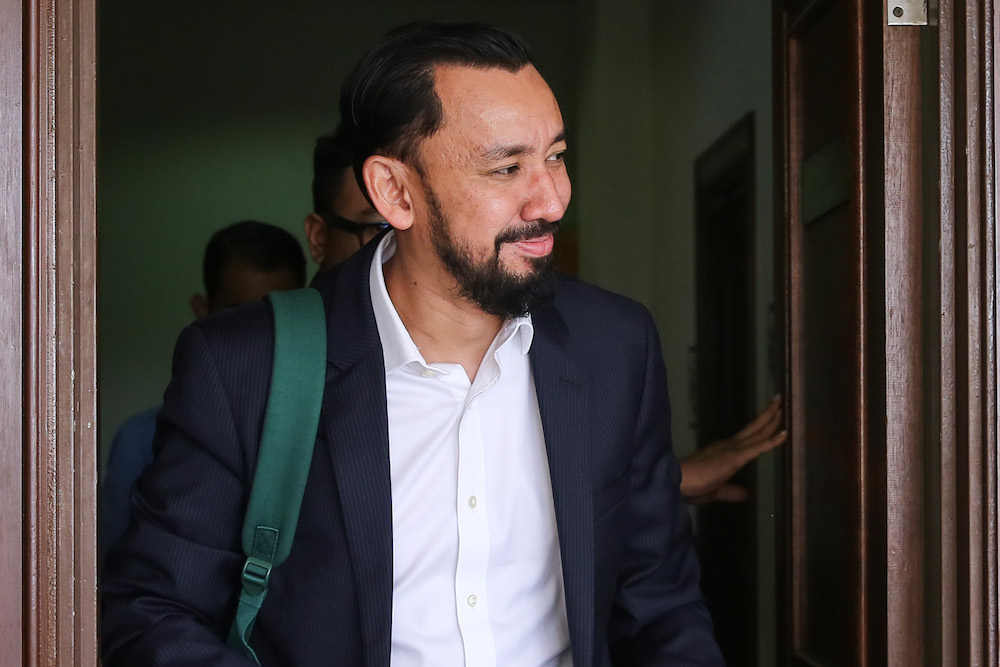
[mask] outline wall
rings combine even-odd
[[[763,0],[703,0],[697,3],[659,2],[652,0],[596,0],[591,3],[594,16],[581,86],[579,142],[583,147],[577,182],[583,277],[649,304],[659,327],[670,380],[675,447],[682,455],[695,447],[689,384],[688,351],[695,339],[694,240],[694,160],[747,112],[755,113],[757,164],[757,401],[763,408],[777,385],[769,370],[767,350],[769,307],[773,300],[773,209],[770,2]],[[774,502],[776,455],[757,462],[758,535],[761,591],[758,620],[761,630],[759,665],[774,664]]]

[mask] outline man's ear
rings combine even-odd
[[[193,294],[190,300],[190,306],[195,317],[197,319],[201,318],[209,314],[210,310],[208,297],[204,294]]]
[[[377,155],[373,155],[366,160],[362,168],[362,174],[365,185],[373,204],[383,218],[396,229],[401,230],[409,228],[413,222],[413,204],[410,194],[411,185],[409,168],[397,159]]]
[[[306,216],[303,223],[305,235],[306,236],[310,254],[313,259],[318,265],[322,266],[325,255],[325,251],[327,235],[326,223],[319,214],[312,212]]]

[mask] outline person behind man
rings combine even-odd
[[[312,192],[313,210],[306,217],[303,225],[311,256],[321,269],[331,268],[345,261],[387,226],[378,211],[374,209],[360,189],[352,168],[351,148],[340,125],[333,133],[319,137],[314,147]]]
[[[388,225],[363,194],[353,173],[350,148],[344,129],[339,124],[334,132],[317,139],[313,155],[312,197],[314,210],[305,217],[304,228],[311,255],[320,268],[312,283],[317,288],[330,269],[344,262]],[[746,489],[728,482],[742,467],[785,441],[787,433],[779,430],[782,416],[780,397],[775,396],[755,418],[730,438],[710,443],[681,459],[681,493],[689,502],[700,504],[717,501],[738,502],[747,499]]]
[[[250,641],[262,665],[722,665],[698,584],[699,571],[671,444],[665,370],[652,317],[640,304],[549,271],[555,230],[571,198],[563,156],[568,145],[558,104],[520,39],[498,27],[426,21],[394,30],[358,64],[342,90],[341,115],[352,142],[355,171],[391,231],[353,255],[322,286],[328,330],[326,381],[316,446],[290,556],[274,571]],[[159,456],[137,487],[132,527],[109,556],[104,583],[102,641],[105,666],[178,664],[251,665],[252,661],[226,647],[243,561],[240,537],[265,403],[274,340],[268,303],[191,324],[178,340],[173,375],[158,425]]]
[[[259,221],[244,221],[232,224],[215,232],[206,247],[203,260],[203,281],[205,292],[193,295],[190,304],[194,317],[199,318],[228,307],[258,300],[271,291],[292,289],[305,286],[305,258],[299,242],[287,230]],[[113,438],[100,491],[99,534],[100,551],[103,557],[110,545],[124,533],[130,517],[129,497],[132,487],[142,471],[153,459],[152,443],[159,405],[130,417],[121,425]]]

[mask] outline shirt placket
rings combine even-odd
[[[459,427],[459,445],[457,495],[457,507],[459,546],[456,573],[456,607],[466,658],[466,665],[478,667],[492,667],[496,665],[496,652],[493,631],[489,621],[489,602],[487,579],[490,545],[484,439],[478,399],[496,380],[498,374],[495,364],[487,364],[481,369],[471,390]]]

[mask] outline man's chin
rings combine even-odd
[[[483,282],[477,285],[478,289],[471,290],[466,293],[484,312],[506,319],[526,315],[551,302],[557,289],[557,281],[548,256],[534,259],[525,269],[523,273],[516,274],[506,271],[504,279]]]

